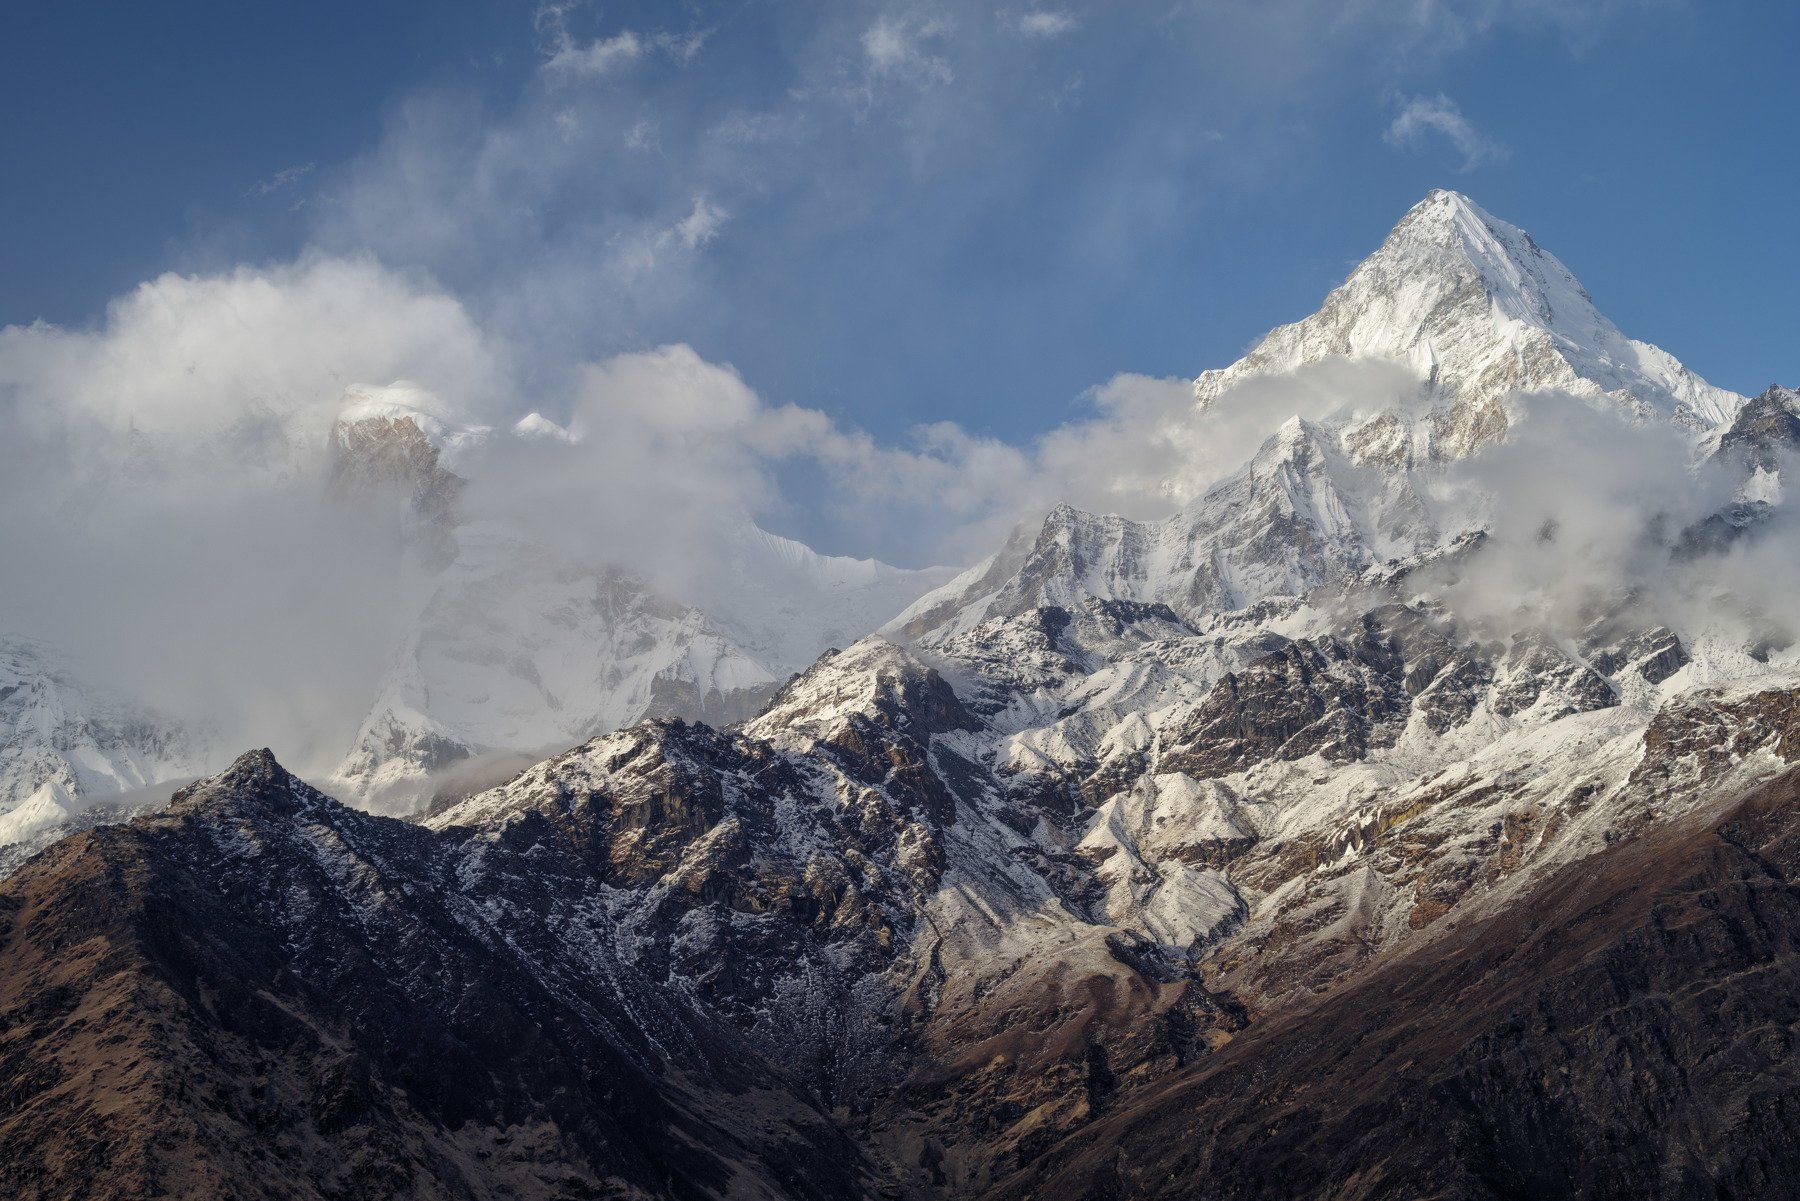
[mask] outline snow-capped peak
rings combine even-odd
[[[398,380],[387,385],[351,384],[344,391],[332,432],[333,443],[342,445],[347,432],[372,422],[412,423],[434,448],[448,455],[470,449],[484,442],[492,433],[491,427],[476,423],[456,408],[422,386],[407,380]]]
[[[522,439],[572,444],[580,440],[579,435],[569,428],[560,425],[534,411],[517,421],[512,428],[513,435]]]
[[[1560,391],[1641,420],[1667,420],[1697,432],[1729,420],[1744,399],[1708,384],[1657,347],[1629,339],[1601,314],[1569,269],[1522,230],[1493,216],[1459,193],[1438,189],[1412,208],[1383,242],[1309,318],[1271,331],[1246,357],[1227,369],[1204,372],[1194,383],[1196,405],[1205,411],[1227,390],[1249,379],[1275,376],[1331,358],[1390,361],[1405,365],[1417,379],[1417,395],[1358,399],[1337,424],[1350,426],[1380,415],[1391,420],[1422,398],[1431,417],[1410,437],[1408,451],[1441,460],[1462,457],[1501,436],[1514,418],[1507,400],[1518,391]]]
[[[1590,345],[1614,329],[1594,308],[1588,293],[1563,264],[1519,228],[1493,217],[1463,194],[1440,189],[1434,191],[1406,214],[1377,253],[1358,268],[1357,276],[1395,268],[1438,277],[1446,286],[1459,282],[1464,271],[1474,271],[1491,301],[1505,316],[1559,331],[1577,345]]]

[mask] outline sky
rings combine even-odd
[[[330,496],[329,432],[348,400],[426,409],[432,428],[501,431],[534,411],[533,436],[440,437],[450,467],[468,477],[456,516],[574,563],[628,567],[671,598],[729,601],[746,520],[816,547],[912,567],[972,564],[1055,502],[1155,519],[1227,475],[1289,414],[1414,388],[1389,365],[1329,361],[1196,415],[1191,377],[1231,362],[1271,326],[1305,316],[1430,188],[1450,186],[1529,232],[1571,267],[1624,332],[1662,345],[1710,380],[1743,393],[1800,379],[1796,137],[1787,93],[1800,10],[1746,0],[1031,0],[985,4],[900,0],[507,0],[76,5],[29,0],[0,16],[0,557],[0,638],[25,633],[83,658],[77,668],[243,746],[270,743],[305,762],[336,763],[436,576],[415,571],[405,507],[345,508]],[[1719,500],[1678,473],[1683,450],[1554,412],[1478,467],[1501,493],[1529,499],[1479,598],[1509,614],[1516,588],[1583,597],[1643,574],[1636,531]],[[1800,595],[1789,541],[1714,585],[1773,609]],[[1546,552],[1532,536],[1549,516],[1573,533]]]
[[[1016,447],[1093,412],[1098,390],[1119,373],[1179,378],[1228,363],[1272,325],[1304,316],[1431,186],[1452,186],[1532,233],[1567,263],[1625,332],[1664,346],[1712,381],[1743,392],[1800,379],[1800,241],[1789,202],[1800,180],[1787,78],[1800,36],[1800,8],[1751,0],[1221,0],[973,5],[890,0],[615,3],[186,3],[175,8],[35,2],[11,7],[0,49],[0,163],[0,321],[41,365],[47,329],[89,360],[139,364],[119,311],[162,344],[243,357],[237,374],[207,366],[217,395],[183,401],[193,362],[64,382],[65,392],[121,397],[167,368],[158,403],[219,414],[253,398],[424,376],[455,402],[490,418],[537,410],[562,423],[577,416],[593,364],[678,344],[731,372],[773,411],[802,410],[832,437],[935,454],[946,437]],[[876,539],[830,502],[826,471],[788,460],[758,518],[823,547],[922,562],[942,549],[928,540]],[[240,291],[260,297],[279,336],[262,371],[254,338],[233,336]],[[172,300],[214,307],[184,326]]]

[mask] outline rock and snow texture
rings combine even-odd
[[[886,628],[900,637],[915,638],[937,631],[962,631],[991,616],[1012,616],[1040,606],[1070,606],[1090,597],[1166,604],[1187,618],[1241,608],[1269,596],[1294,596],[1398,556],[1415,554],[1435,544],[1439,532],[1406,473],[1391,476],[1351,463],[1328,428],[1295,417],[1282,426],[1242,469],[1215,485],[1170,518],[1145,523],[1058,505],[1037,528],[1022,524],[999,554],[914,603]]]
[[[1459,193],[1438,190],[1412,209],[1377,250],[1309,318],[1271,331],[1245,358],[1228,368],[1204,373],[1194,383],[1196,404],[1204,408],[1233,386],[1253,377],[1279,373],[1332,357],[1384,360],[1408,365],[1422,384],[1416,406],[1362,416],[1346,435],[1354,446],[1397,440],[1418,460],[1461,458],[1503,434],[1509,421],[1506,401],[1512,392],[1564,391],[1641,419],[1669,420],[1697,430],[1729,421],[1743,398],[1707,384],[1662,349],[1628,338],[1596,310],[1586,291],[1564,265],[1521,230],[1488,214]]]
[[[210,748],[207,737],[150,708],[84,682],[52,647],[30,639],[0,638],[0,845],[21,843],[67,820],[91,799],[169,781],[192,778],[207,768]]]

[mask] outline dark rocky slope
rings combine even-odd
[[[1800,1192],[1800,776],[1790,774],[1749,796],[1566,868],[1497,916],[1456,929],[1317,1004],[1273,1016],[1189,1071],[1122,1103],[1114,1112],[1027,1166],[991,1194],[996,1198],[1334,1198],[1775,1197]]]
[[[71,837],[29,863],[0,889],[0,1193],[19,1198],[695,1197],[724,1195],[827,1198],[862,1195],[859,1153],[726,1029],[700,1028],[603,947],[572,953],[533,918],[530,888],[497,905],[462,895],[451,841],[414,825],[354,813],[293,779],[264,751],[243,756],[226,774],[179,793],[167,813]],[[582,876],[539,846],[529,862],[489,863],[519,879],[555,879],[564,890]]]

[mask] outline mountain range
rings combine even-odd
[[[413,579],[391,662],[343,762],[315,788],[257,749],[212,776],[211,743],[59,675],[46,648],[9,652],[3,822],[33,823],[0,887],[0,1183],[18,1197],[1600,1197],[1784,1195],[1800,1175],[1798,1023],[1800,662],[1779,593],[1747,586],[1787,556],[1782,476],[1800,439],[1800,395],[1727,393],[1611,325],[1555,257],[1460,194],[1432,192],[1313,314],[1193,382],[1194,419],[1250,403],[1278,407],[1251,458],[1159,521],[1054,507],[961,574],[823,556],[741,521],[726,538],[735,588],[677,600],[637,574],[461,512],[462,453],[485,440],[576,437],[539,417],[506,432],[456,426],[396,393],[358,395],[333,427],[328,486],[348,505],[400,505]],[[1573,428],[1623,447],[1676,447],[1682,466],[1633,489],[1591,466],[1597,501],[1531,458]],[[1282,381],[1325,363],[1369,370],[1331,409],[1285,416]],[[173,798],[76,823],[67,798],[182,778]]]

